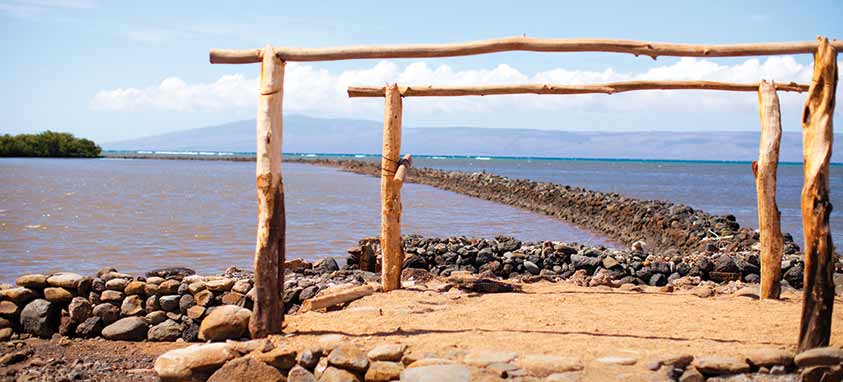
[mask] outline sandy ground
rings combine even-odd
[[[680,353],[739,357],[755,349],[770,348],[795,349],[802,298],[796,292],[786,292],[782,301],[762,301],[728,295],[703,299],[685,292],[659,293],[655,287],[642,293],[596,288],[583,288],[564,282],[554,283],[524,284],[525,293],[489,294],[472,296],[465,293],[401,290],[385,294],[380,293],[355,301],[345,310],[324,313],[310,312],[287,317],[286,335],[275,337],[275,341],[299,348],[314,346],[322,335],[339,334],[365,349],[384,342],[405,343],[413,352],[430,352],[442,356],[459,354],[461,350],[509,350],[524,354],[547,354],[577,356],[586,364],[583,380],[645,380],[650,373],[644,365],[662,356]],[[110,365],[108,372],[98,375],[105,380],[155,380],[150,369],[155,356],[173,348],[187,345],[176,343],[133,343],[92,340],[55,341],[29,339],[24,344],[35,351],[30,358],[45,361],[61,359],[63,367],[83,361],[92,362],[99,360]],[[831,345],[843,346],[843,299],[837,297]],[[629,356],[639,360],[635,366],[605,366],[593,361],[602,356]],[[0,381],[13,376],[8,368],[0,368]],[[27,361],[16,365],[15,369],[25,368]]]
[[[311,344],[324,334],[341,334],[365,348],[384,342],[406,343],[413,350],[444,355],[453,350],[489,349],[514,351],[523,354],[577,355],[587,366],[585,374],[593,379],[606,372],[617,379],[640,380],[648,373],[644,365],[661,356],[683,353],[696,355],[741,356],[755,349],[770,348],[795,349],[801,308],[801,294],[788,292],[781,301],[764,301],[730,295],[703,299],[685,292],[660,293],[654,288],[641,293],[606,289],[578,287],[568,283],[540,283],[525,286],[525,294],[491,294],[469,297],[464,294],[455,296],[433,292],[397,291],[386,294],[378,294],[353,302],[347,310],[325,313],[310,312],[289,318],[286,332],[297,334],[284,340],[295,345]],[[605,356],[630,356],[640,360],[636,366],[607,368],[597,366],[592,360]],[[831,345],[843,346],[843,300],[837,297]]]

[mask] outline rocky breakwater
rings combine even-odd
[[[644,241],[652,253],[666,257],[698,253],[737,253],[746,252],[757,255],[759,251],[758,233],[751,229],[740,226],[733,215],[717,216],[679,204],[657,200],[641,200],[614,193],[606,193],[551,183],[509,178],[482,172],[471,173],[424,168],[413,168],[406,181],[427,185],[556,217],[586,228],[605,233],[610,238],[627,246]],[[363,161],[317,159],[300,162],[336,167],[355,173],[379,176],[379,168],[376,163]],[[794,243],[790,234],[785,234],[784,254],[793,255],[799,253],[799,247]]]
[[[90,277],[68,272],[24,275],[16,279],[16,285],[0,285],[0,340],[18,339],[33,336],[48,338],[57,334],[69,337],[89,338],[100,337],[111,340],[141,341],[214,341],[248,338],[248,325],[255,296],[252,274],[232,267],[221,276],[200,276],[185,268],[170,268],[149,272],[144,276],[121,273],[112,268],[107,268]],[[369,272],[341,270],[334,259],[328,258],[313,264],[300,260],[287,261],[284,304],[287,313],[295,313],[302,302],[335,285],[358,285],[378,280],[378,275]]]
[[[751,251],[712,250],[686,254],[681,252],[657,253],[641,241],[635,243],[627,250],[622,250],[551,241],[525,243],[510,237],[487,239],[461,237],[441,238],[411,236],[404,236],[403,245],[405,254],[404,269],[424,269],[436,276],[448,276],[455,271],[465,271],[483,276],[534,282],[542,279],[550,281],[570,280],[582,285],[595,286],[599,285],[618,286],[625,284],[658,286],[677,285],[697,285],[706,281],[725,283],[733,281],[755,283],[759,281],[760,264],[758,254]],[[370,271],[380,269],[381,249],[377,238],[366,238],[349,250],[348,262],[350,267]],[[785,287],[802,288],[804,263],[798,254],[787,254],[783,262],[783,283]],[[843,281],[843,273],[836,273],[837,277]],[[843,269],[843,264],[838,262],[837,269]]]

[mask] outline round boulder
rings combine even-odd
[[[134,316],[121,319],[105,327],[102,331],[102,336],[107,339],[114,340],[139,341],[145,339],[148,331],[146,321],[144,318]]]
[[[199,339],[207,341],[219,341],[227,339],[239,339],[246,335],[251,314],[251,311],[234,305],[224,305],[212,309],[202,321],[198,332]]]
[[[29,333],[42,338],[48,338],[57,331],[60,320],[60,312],[56,305],[46,300],[40,299],[36,299],[25,306],[21,312],[20,317],[20,323],[24,332]]]

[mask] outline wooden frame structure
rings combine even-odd
[[[461,87],[399,87],[395,84],[385,87],[352,87],[348,89],[349,97],[385,97],[383,153],[381,172],[382,215],[381,240],[383,250],[382,279],[384,291],[400,288],[400,278],[403,255],[400,226],[400,189],[410,162],[408,157],[400,160],[402,103],[400,98],[410,96],[453,96],[517,94],[611,94],[636,90],[696,89],[701,90],[758,91],[761,134],[758,161],[753,163],[758,195],[759,225],[762,249],[762,276],[761,297],[778,299],[782,252],[779,212],[775,202],[775,177],[781,133],[780,108],[776,91],[809,91],[803,115],[803,148],[805,163],[805,180],[802,193],[803,226],[806,243],[804,297],[799,339],[799,350],[827,345],[829,341],[834,294],[833,273],[833,246],[828,223],[831,207],[828,196],[829,168],[833,134],[832,121],[837,80],[837,49],[843,49],[843,42],[820,37],[812,42],[704,45],[603,39],[540,39],[523,36],[452,44],[361,46],[326,48],[274,48],[268,45],[262,49],[246,50],[211,49],[209,57],[212,64],[262,63],[257,126],[257,150],[258,230],[255,258],[256,301],[250,328],[253,339],[280,332],[283,319],[284,237],[285,218],[281,161],[282,109],[284,65],[286,61],[325,61],[363,59],[450,57],[511,51],[556,52],[609,52],[648,56],[723,57],[814,53],[814,76],[811,84],[742,84],[704,81],[634,81],[589,85],[516,85]]]

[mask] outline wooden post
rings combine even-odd
[[[805,244],[805,254],[803,302],[798,351],[802,351],[817,347],[829,346],[835,290],[833,278],[834,268],[833,245],[829,224],[829,218],[832,208],[829,198],[829,162],[832,151],[833,131],[832,121],[834,110],[838,74],[835,48],[828,42],[827,38],[818,38],[819,42],[814,58],[814,72],[802,118],[804,165],[804,182],[801,196],[802,216]]]
[[[256,179],[258,202],[258,225],[256,249],[254,263],[256,298],[249,327],[252,338],[261,338],[282,332],[283,310],[281,297],[283,293],[285,250],[285,212],[283,186],[281,170],[283,80],[285,63],[277,58],[272,47],[268,45],[263,49],[257,119]]]
[[[762,80],[758,88],[759,111],[761,126],[758,161],[753,162],[752,166],[756,181],[757,201],[761,250],[761,275],[760,298],[765,299],[778,299],[780,295],[781,265],[783,253],[783,239],[780,223],[780,213],[776,201],[776,176],[782,130],[781,121],[780,103],[776,91],[775,85]]]
[[[381,245],[383,254],[382,265],[382,284],[384,293],[401,287],[401,273],[404,258],[400,224],[401,206],[400,190],[402,185],[394,180],[394,176],[398,169],[401,141],[402,109],[402,99],[396,83],[387,87],[385,98],[385,106],[383,140],[383,148],[381,166],[381,192],[382,200]]]

